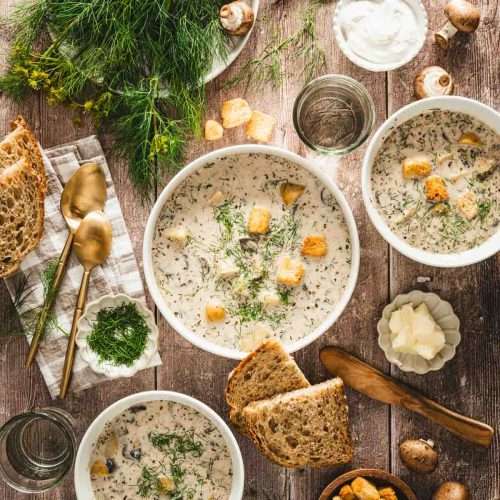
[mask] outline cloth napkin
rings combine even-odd
[[[94,135],[71,143],[44,150],[44,157],[48,186],[45,204],[45,225],[43,237],[38,247],[22,262],[20,271],[5,281],[13,301],[20,281],[27,278],[27,288],[31,291],[26,300],[18,309],[21,324],[28,332],[30,323],[30,310],[42,306],[44,298],[43,287],[40,277],[52,260],[58,258],[68,235],[66,224],[60,212],[59,207],[63,186],[75,171],[83,164],[91,162],[99,164],[105,174],[107,186],[107,201],[104,210],[112,225],[113,236],[111,253],[103,266],[95,267],[91,275],[87,303],[108,294],[124,293],[132,297],[144,300],[145,294],[138,267],[106,160],[98,139]],[[40,344],[37,361],[51,395],[54,399],[58,394],[67,345],[67,336],[70,329],[83,270],[76,257],[73,253],[68,263],[67,270],[53,309],[56,320],[49,323],[44,338]],[[80,357],[77,350],[70,390],[77,392],[108,380],[104,375],[94,373]],[[149,367],[157,366],[162,363],[158,353],[152,359]]]

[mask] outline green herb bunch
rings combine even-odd
[[[117,147],[128,159],[132,181],[145,195],[154,188],[160,166],[171,167],[179,162],[187,133],[199,133],[204,101],[203,81],[215,58],[226,58],[228,50],[228,38],[219,23],[219,10],[224,0],[35,0],[15,11],[10,21],[16,34],[9,59],[9,71],[0,80],[0,90],[20,100],[29,91],[45,91],[49,104],[64,103],[83,113],[91,114],[99,126],[108,126],[117,136]]]

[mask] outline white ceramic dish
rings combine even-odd
[[[177,174],[165,188],[159,197],[152,210],[147,223],[144,238],[143,250],[144,270],[147,285],[152,297],[162,314],[177,332],[194,345],[208,352],[231,359],[243,359],[248,353],[218,345],[209,341],[194,333],[188,328],[171,312],[164,299],[157,283],[153,268],[152,248],[156,225],[159,216],[165,203],[180,184],[189,176],[208,163],[213,162],[218,158],[230,155],[249,154],[256,154],[271,155],[286,159],[303,168],[319,179],[331,192],[335,197],[341,209],[347,225],[351,241],[352,253],[351,269],[349,279],[341,299],[320,326],[303,338],[287,346],[288,352],[294,352],[305,347],[314,341],[333,325],[349,302],[355,287],[358,275],[360,254],[358,234],[355,221],[348,203],[339,189],[331,179],[307,160],[295,154],[276,147],[260,145],[240,145],[217,150],[201,157],[194,161]]]
[[[340,25],[339,18],[340,13],[346,5],[357,0],[339,0],[336,5],[333,21],[333,30],[336,41],[341,50],[348,59],[359,67],[375,72],[391,71],[403,66],[416,57],[424,45],[428,28],[428,18],[426,10],[423,4],[420,0],[401,0],[410,6],[415,14],[419,30],[419,39],[414,48],[405,58],[397,62],[384,64],[372,62],[357,55],[349,46]]]
[[[365,207],[372,222],[383,238],[393,247],[408,258],[417,262],[431,266],[444,268],[465,266],[479,262],[493,255],[500,250],[500,230],[479,246],[469,250],[457,253],[443,254],[428,252],[411,246],[390,230],[377,208],[372,196],[371,183],[371,173],[373,164],[377,154],[385,139],[398,125],[428,110],[437,109],[466,113],[481,121],[500,134],[500,114],[491,108],[475,100],[457,96],[444,96],[425,99],[411,103],[402,108],[385,121],[371,139],[363,159],[362,172],[362,190]]]
[[[141,370],[147,368],[153,357],[158,350],[158,338],[159,332],[153,314],[141,301],[132,298],[124,294],[118,294],[116,295],[106,295],[95,301],[88,304],[78,324],[78,334],[76,342],[79,349],[79,353],[82,358],[94,372],[102,374],[111,379],[123,377],[131,377]],[[86,340],[92,329],[92,325],[96,320],[97,314],[100,310],[106,308],[115,307],[125,302],[130,302],[136,304],[137,308],[144,318],[151,333],[148,338],[144,352],[130,367],[126,366],[117,366],[107,362],[100,362],[97,355],[89,346]]]
[[[169,391],[146,391],[126,397],[116,402],[104,410],[92,423],[83,437],[79,447],[75,463],[74,474],[74,480],[77,500],[95,500],[91,484],[89,464],[94,445],[104,428],[105,424],[131,406],[151,401],[166,400],[189,406],[211,421],[221,433],[228,447],[232,462],[233,478],[231,492],[228,500],[239,500],[243,499],[244,479],[244,465],[239,447],[232,433],[221,417],[205,404],[187,395]]]
[[[388,361],[396,365],[401,370],[407,372],[413,372],[421,375],[433,371],[441,369],[447,361],[452,359],[461,340],[459,329],[460,321],[454,313],[452,306],[435,294],[416,290],[408,293],[399,295],[388,305],[384,308],[382,317],[377,324],[377,329],[379,334],[378,341],[379,346],[383,350]],[[400,353],[393,350],[391,340],[391,332],[389,326],[389,322],[392,312],[409,303],[416,307],[422,303],[426,304],[433,318],[443,330],[445,337],[445,347],[431,360],[427,360],[417,355]]]

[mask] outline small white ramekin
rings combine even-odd
[[[459,329],[461,324],[458,318],[454,313],[452,306],[435,294],[415,290],[405,294],[399,295],[389,304],[384,308],[382,317],[377,324],[377,329],[379,334],[378,341],[379,347],[383,350],[388,361],[396,365],[402,371],[416,373],[420,375],[441,369],[447,361],[452,359],[461,340]],[[391,335],[389,324],[392,312],[400,308],[405,304],[410,304],[415,308],[422,303],[426,304],[433,318],[443,331],[445,336],[445,344],[441,351],[432,359],[428,360],[418,355],[397,352],[392,348]]]
[[[363,159],[361,178],[363,201],[368,214],[375,227],[380,234],[391,246],[410,259],[425,265],[442,268],[448,268],[466,266],[482,261],[500,251],[500,230],[479,246],[469,250],[458,253],[441,254],[425,251],[410,245],[391,230],[378,210],[374,201],[371,188],[371,174],[374,161],[379,150],[390,133],[401,124],[426,111],[438,109],[466,113],[481,121],[500,134],[500,113],[489,107],[475,100],[457,96],[441,96],[439,97],[427,98],[408,104],[389,117],[380,127],[371,139]]]
[[[422,48],[425,42],[428,29],[428,18],[426,10],[423,4],[420,0],[402,0],[410,6],[415,14],[419,29],[419,40],[415,45],[413,50],[407,54],[404,58],[399,61],[391,63],[375,63],[361,57],[352,51],[342,31],[339,20],[340,13],[345,6],[354,0],[338,0],[335,9],[333,21],[333,30],[336,41],[341,50],[348,59],[359,67],[375,72],[381,72],[394,70],[406,64],[416,57]]]
[[[78,450],[74,470],[74,480],[77,500],[95,500],[92,488],[90,474],[90,459],[95,445],[107,422],[116,417],[128,408],[137,404],[160,400],[172,401],[192,408],[211,421],[222,435],[228,447],[232,463],[233,476],[230,496],[227,500],[239,500],[243,499],[244,481],[244,466],[241,452],[236,440],[228,426],[214,410],[198,400],[184,394],[170,391],[147,391],[134,394],[117,401],[100,413],[90,426],[83,437]]]

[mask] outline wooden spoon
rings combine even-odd
[[[90,275],[93,268],[103,263],[109,255],[111,250],[112,232],[111,224],[102,212],[95,211],[87,214],[80,224],[75,234],[74,248],[77,256],[84,269],[84,273],[82,279],[76,307],[75,310],[64,364],[63,373],[60,389],[60,397],[65,398],[69,387],[73,367],[76,348],[76,338],[78,322],[84,310],[86,302]]]

